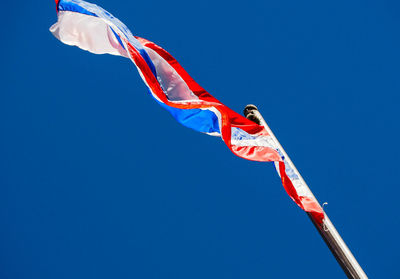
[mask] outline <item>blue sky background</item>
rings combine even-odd
[[[1,45],[0,148],[0,278],[9,279],[23,278],[57,279],[66,278],[202,278],[346,278],[305,214],[288,198],[271,163],[255,163],[233,156],[220,139],[197,133],[180,125],[150,97],[135,68],[128,59],[104,55],[94,55],[58,42],[47,29],[57,20],[53,1],[7,1],[2,4],[3,27]],[[99,4],[123,21],[135,34],[156,42],[174,55],[194,78],[213,95],[238,112],[248,103],[256,104],[321,203],[327,201],[326,211],[370,278],[400,278],[398,262],[400,220],[399,215],[399,143],[400,4],[396,1],[310,1],[147,1],[97,0]]]

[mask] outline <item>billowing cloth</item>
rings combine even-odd
[[[284,187],[290,196],[302,209],[313,214],[316,219],[322,222],[324,214],[321,208],[308,189],[293,172],[289,165],[285,164],[285,160],[276,144],[264,127],[253,122],[228,108],[212,96],[193,80],[177,61],[166,51],[152,42],[132,35],[130,31],[123,23],[99,6],[80,0],[56,0],[56,5],[58,20],[50,29],[54,36],[66,44],[76,46],[96,54],[111,54],[130,58],[137,68],[140,75],[147,86],[151,94],[160,105],[170,112],[177,121],[186,126],[200,132],[221,137],[230,150],[238,156],[249,160],[260,161],[273,161],[277,163],[279,173]]]

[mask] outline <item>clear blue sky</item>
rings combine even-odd
[[[96,55],[62,44],[54,38],[47,29],[57,20],[53,1],[5,1],[2,13],[0,123],[0,278],[76,279],[81,278],[193,279],[296,278],[345,278],[339,266],[304,213],[286,195],[272,164],[250,162],[234,156],[219,139],[198,133],[180,125],[150,97],[134,66],[128,59],[104,55]],[[370,278],[400,278],[398,262],[400,220],[398,213],[399,177],[400,5],[397,1],[294,1],[143,1],[99,0],[95,2],[122,20],[135,34],[156,42],[170,52],[205,89],[239,113],[248,102],[257,105],[321,203],[327,201],[326,211]]]

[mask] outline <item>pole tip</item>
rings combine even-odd
[[[244,108],[243,112],[246,118],[248,114],[255,110],[259,110],[258,109],[255,105],[251,104],[249,104]]]
[[[251,104],[248,104],[245,108],[243,112],[244,116],[248,119],[258,124],[260,124],[260,121],[254,113],[254,111],[258,111],[258,109],[255,105]]]

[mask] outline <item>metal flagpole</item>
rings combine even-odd
[[[322,224],[318,223],[311,214],[307,213],[309,217],[341,267],[349,279],[366,279],[368,278],[343,240],[324,211],[324,219]],[[265,128],[271,137],[282,152],[288,164],[292,167],[294,171],[299,177],[302,183],[309,189],[308,186],[294,165],[267,124],[255,105],[247,105],[244,111],[244,115],[249,119],[265,127]]]

